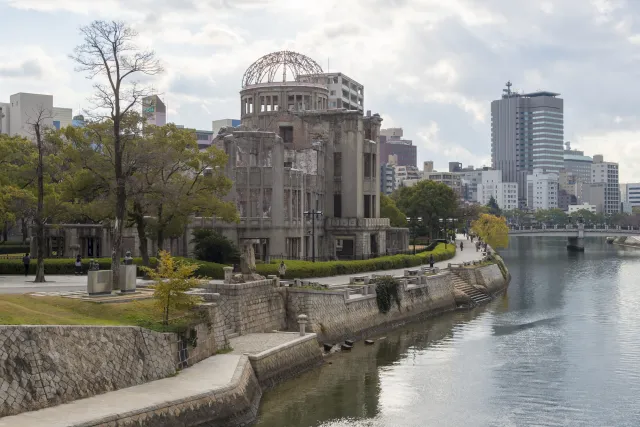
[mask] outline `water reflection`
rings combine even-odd
[[[265,395],[257,424],[262,427],[301,426],[498,426],[638,426],[640,414],[640,340],[637,329],[640,324],[640,294],[636,278],[640,273],[640,250],[616,248],[597,239],[586,241],[586,253],[567,253],[565,239],[517,238],[503,254],[513,276],[508,294],[486,307],[470,312],[450,314],[389,333],[372,347],[357,345],[351,353],[333,357],[330,364],[278,387]]]

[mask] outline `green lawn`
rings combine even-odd
[[[158,331],[171,331],[179,327],[181,323],[172,324],[168,327],[163,327],[160,322],[162,316],[152,300],[147,300],[124,303],[102,304],[60,297],[43,297],[27,295],[0,295],[0,324],[5,325],[108,325],[117,326],[122,325],[139,326]],[[185,322],[184,313],[176,313],[176,317]]]

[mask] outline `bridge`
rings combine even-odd
[[[509,236],[522,237],[520,236],[541,237],[546,237],[550,236],[557,237],[567,237],[568,241],[567,250],[578,251],[584,251],[584,237],[610,237],[633,236],[640,236],[640,227],[622,226],[591,225],[579,224],[576,225],[558,226],[528,226],[512,227],[509,231]]]

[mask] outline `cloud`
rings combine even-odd
[[[0,65],[0,77],[40,77],[42,74],[42,69],[40,65],[37,60],[30,59],[14,65],[10,64]]]

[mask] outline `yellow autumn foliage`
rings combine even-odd
[[[479,236],[493,248],[506,248],[508,245],[508,228],[505,217],[488,214],[481,214],[479,218],[472,223],[472,231]]]

